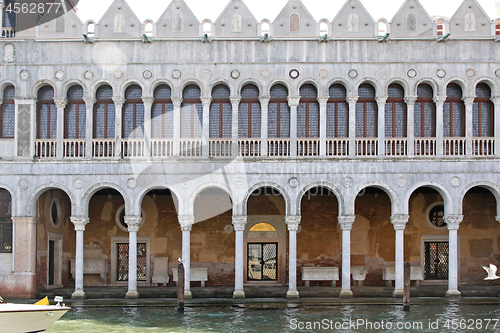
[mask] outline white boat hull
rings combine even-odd
[[[56,321],[67,312],[71,308],[52,305],[52,306],[24,304],[19,304],[8,303],[4,304],[0,304],[0,331],[3,332],[15,333],[36,332],[43,332]]]

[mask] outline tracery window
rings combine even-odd
[[[1,109],[1,122],[2,126],[0,128],[0,138],[14,138],[14,131],[15,125],[14,127],[15,111],[15,103],[14,99],[15,95],[15,90],[14,86],[10,85],[5,87],[3,93],[3,101]]]
[[[86,107],[85,103],[83,99],[83,89],[80,85],[75,85],[70,88],[67,93],[67,98],[68,102],[65,111],[65,127],[64,138],[69,139],[85,139],[86,135]]]
[[[434,94],[433,89],[430,85],[424,83],[417,86],[417,99],[415,103],[414,110],[414,137],[436,137],[436,108],[433,99]]]
[[[213,88],[212,93],[212,100],[209,112],[209,138],[232,138],[232,106],[230,100],[230,89],[221,83]]]
[[[261,107],[259,99],[259,90],[254,84],[246,84],[241,91],[241,99],[238,112],[238,134],[239,138],[261,138]]]
[[[201,101],[201,91],[199,87],[193,84],[192,84],[185,87],[183,91],[183,102],[181,106],[181,138],[202,138],[203,118],[203,109]]]
[[[362,138],[363,137],[370,138],[374,138],[378,136],[378,106],[375,100],[375,88],[371,85],[366,83],[359,86],[358,91],[359,96],[356,105],[356,137]]]
[[[122,130],[122,138],[142,138],[144,134],[144,105],[142,99],[142,90],[140,86],[136,85],[131,85],[126,89],[125,94],[125,104],[123,105]]]
[[[57,110],[56,106],[54,102],[54,89],[50,86],[45,86],[40,88],[38,92],[38,101],[37,124],[37,139],[56,139],[57,135]]]
[[[407,109],[406,104],[404,101],[404,90],[402,86],[398,84],[391,84],[388,88],[388,98],[386,102],[385,109],[385,136],[389,138],[403,138],[407,136]]]
[[[319,104],[317,101],[317,91],[316,87],[310,84],[305,84],[300,89],[300,93],[301,99],[297,111],[297,138],[319,138]]]
[[[11,207],[12,201],[10,192],[4,189],[0,189],[0,253],[12,253],[12,242],[13,226],[11,216]]]
[[[173,104],[171,98],[171,88],[167,85],[160,85],[155,88],[154,95],[154,102],[152,106],[152,134],[151,132],[152,138],[173,138]]]
[[[113,95],[113,91],[111,87],[107,85],[105,85],[98,88],[96,92],[96,102],[94,106],[94,119],[93,123],[94,130],[93,137],[97,139],[115,139],[115,105],[112,99]]]
[[[474,101],[473,108],[473,137],[494,137],[494,111],[493,104],[491,101],[491,90],[489,86],[485,83],[481,83],[476,86],[476,97]]]
[[[447,88],[447,96],[446,100],[444,104],[443,115],[443,121],[444,137],[465,137],[465,108],[464,103],[462,100],[462,89],[458,84],[450,83]]]
[[[280,84],[276,84],[271,88],[270,95],[270,99],[268,111],[268,138],[290,138],[290,109],[288,103],[288,90],[285,86]]]
[[[327,138],[345,138],[349,137],[349,111],[348,104],[346,101],[346,97],[347,93],[345,87],[340,84],[335,84],[329,87],[329,99],[327,105],[327,132],[326,134]]]

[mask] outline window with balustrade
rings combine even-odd
[[[310,84],[305,84],[300,89],[300,101],[299,105],[297,109],[297,138],[319,138],[319,104],[317,100],[317,91],[316,87]]]
[[[181,138],[202,138],[203,118],[203,107],[201,101],[201,91],[199,87],[193,84],[192,84],[185,87],[183,91],[183,102],[181,106]]]
[[[209,112],[209,138],[232,138],[232,106],[230,100],[230,89],[226,85],[220,84],[212,88],[212,99]]]
[[[151,134],[152,138],[173,138],[173,105],[171,97],[171,88],[167,85],[160,85],[154,89],[154,102],[152,106]]]
[[[1,109],[1,119],[2,125],[0,128],[0,138],[14,138],[14,131],[15,125],[14,127],[15,111],[15,100],[14,102],[15,94],[15,89],[13,85],[9,85],[4,88],[3,93],[3,100]]]
[[[86,133],[86,107],[85,103],[83,99],[84,92],[82,86],[76,85],[70,88],[67,93],[67,104],[65,110],[65,114],[64,139],[85,139]]]
[[[111,87],[107,85],[98,88],[96,92],[96,102],[94,106],[94,117],[93,122],[94,126],[93,137],[96,139],[115,139],[115,105],[112,99],[113,95],[113,91]]]
[[[261,105],[259,99],[259,90],[254,84],[246,84],[241,91],[241,99],[238,111],[238,134],[239,138],[261,138]]]
[[[288,103],[288,89],[284,85],[278,84],[272,87],[270,93],[271,96],[268,109],[268,138],[290,138],[290,109]]]
[[[44,86],[39,89],[37,96],[38,103],[37,114],[37,139],[57,139],[57,110],[56,106],[54,102],[54,89],[50,86]]]
[[[348,138],[349,134],[348,132],[349,128],[349,111],[348,104],[346,101],[347,93],[345,87],[340,84],[333,84],[329,89],[329,97],[327,105],[327,121],[326,134],[327,138]]]
[[[12,201],[10,192],[4,189],[0,189],[0,253],[12,253],[12,244],[13,226],[11,216],[11,205]]]
[[[436,109],[435,104],[433,100],[434,96],[434,92],[432,87],[429,85],[424,83],[417,86],[417,99],[415,103],[414,110],[414,134],[415,138],[432,138],[436,137]]]
[[[476,87],[476,97],[474,101],[473,108],[473,137],[494,137],[494,111],[493,104],[491,101],[491,89],[487,84],[483,83],[479,83]]]
[[[125,139],[143,138],[144,132],[144,105],[142,99],[142,90],[140,86],[136,85],[131,85],[126,89],[125,94],[125,102],[123,106],[122,131],[122,137]]]
[[[406,138],[407,134],[407,108],[404,99],[405,94],[404,89],[401,85],[397,84],[391,84],[388,88],[388,98],[386,102],[385,109],[385,136],[388,138]]]
[[[444,104],[443,115],[443,133],[444,137],[465,137],[465,107],[464,103],[462,99],[462,89],[459,85],[454,83],[450,83],[447,87],[446,92],[447,96]]]
[[[366,83],[359,86],[358,91],[358,100],[356,104],[356,137],[361,138],[376,138],[378,135],[378,106],[375,100],[375,88],[371,85]]]
[[[16,19],[16,14],[14,8],[15,0],[5,0],[4,3],[5,3],[3,13],[3,22],[2,37],[6,38],[10,38],[15,37]],[[10,11],[5,9],[10,8]]]

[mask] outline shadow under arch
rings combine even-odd
[[[463,202],[467,193],[474,187],[479,187],[487,189],[495,197],[496,201],[497,212],[497,216],[500,216],[500,187],[495,184],[491,182],[485,181],[478,181],[470,184],[465,187],[462,191],[460,195],[459,200],[457,204],[457,211],[461,214],[463,214]]]
[[[179,215],[179,208],[182,204],[182,197],[178,193],[176,189],[169,185],[165,183],[153,183],[142,189],[139,193],[134,201],[132,214],[138,215],[141,210],[142,203],[144,199],[148,192],[155,190],[169,190],[173,194],[174,204],[176,207],[177,214]]]
[[[120,193],[124,201],[125,207],[125,214],[130,216],[132,212],[132,208],[130,203],[130,199],[125,191],[119,186],[115,184],[111,183],[100,183],[92,186],[86,191],[82,198],[81,204],[82,208],[82,215],[87,218],[89,214],[89,207],[90,201],[94,194],[101,190],[108,189],[113,189]]]
[[[230,188],[226,185],[222,183],[216,182],[211,182],[202,184],[196,188],[190,196],[188,204],[188,211],[190,216],[194,216],[196,219],[195,212],[195,203],[200,194],[204,191],[210,189],[214,189],[221,190],[228,195],[231,201],[231,208],[233,215],[236,215],[236,205],[233,194]],[[223,211],[220,212],[223,213]]]
[[[297,197],[297,201],[296,205],[297,209],[297,215],[301,215],[301,203],[304,195],[310,190],[317,187],[322,187],[326,188],[332,192],[335,196],[337,200],[338,204],[338,215],[340,216],[345,213],[345,201],[343,196],[340,190],[334,185],[328,182],[321,181],[317,181],[309,184],[302,188]]]
[[[285,202],[286,212],[286,216],[289,216],[291,212],[290,197],[284,188],[278,184],[273,182],[262,182],[260,183],[254,184],[253,186],[249,188],[249,189],[245,195],[242,206],[242,209],[243,215],[247,215],[248,201],[250,197],[254,191],[260,188],[264,188],[267,187],[272,188],[276,190],[280,193],[283,198]]]
[[[403,212],[408,215],[409,211],[409,201],[412,195],[416,190],[420,188],[425,187],[431,188],[435,190],[440,194],[443,199],[444,205],[444,211],[445,215],[449,215],[454,213],[454,207],[451,195],[446,187],[438,182],[431,181],[429,182],[420,182],[411,186],[405,194]]]
[[[26,210],[27,216],[32,216],[36,211],[36,203],[39,198],[42,194],[48,190],[55,189],[61,190],[67,195],[70,200],[71,206],[71,215],[75,214],[77,210],[77,203],[73,194],[66,186],[57,183],[49,182],[51,183],[46,183],[39,186],[31,193],[28,199],[28,205],[26,206]]]
[[[349,208],[351,213],[355,216],[355,205],[356,199],[361,191],[366,188],[371,187],[380,189],[385,192],[388,196],[391,202],[391,216],[395,215],[400,214],[400,200],[396,192],[388,185],[382,182],[374,181],[372,182],[368,182],[361,185],[352,193],[354,193],[349,204]]]

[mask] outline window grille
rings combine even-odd
[[[444,137],[465,137],[465,106],[462,100],[462,89],[456,84],[448,84],[447,91],[447,96],[446,100],[444,104],[443,115],[443,133]]]
[[[83,100],[83,88],[80,86],[73,86],[68,90],[67,97],[68,103],[66,107],[65,114],[65,139],[85,139],[86,133],[85,134],[86,122],[86,108],[85,103]]]
[[[173,138],[173,106],[171,98],[171,88],[166,85],[160,85],[155,89],[154,96],[154,102],[152,106],[152,138]]]
[[[199,87],[195,85],[189,85],[184,88],[183,95],[183,102],[181,108],[181,138],[202,138],[203,118],[203,108],[201,102],[200,95],[201,97],[201,91]]]
[[[494,137],[494,111],[493,104],[490,99],[491,99],[491,89],[487,84],[481,83],[476,86],[476,97],[474,101],[473,108],[473,137]]]
[[[109,86],[102,86],[97,89],[96,94],[96,103],[94,107],[94,138],[99,139],[111,139],[115,137],[115,106],[112,100],[113,94],[113,89]]]
[[[349,113],[348,103],[346,101],[346,91],[345,87],[339,84],[335,84],[329,87],[329,99],[327,105],[327,132],[326,134],[328,138],[338,138],[336,137],[344,138],[348,137]]]
[[[230,91],[228,87],[224,85],[218,85],[212,89],[212,101],[209,114],[209,134],[210,138],[232,138],[232,106],[230,100]]]
[[[247,84],[241,89],[241,100],[239,105],[238,118],[238,132],[239,138],[261,138],[261,107],[259,99],[259,90],[255,85]]]
[[[15,94],[15,88],[11,85],[4,88],[1,119],[2,123],[0,138],[14,138],[14,133],[15,125],[14,127],[15,111],[15,104],[14,100]]]
[[[373,138],[378,136],[378,106],[375,100],[375,91],[374,87],[369,84],[363,84],[359,86],[358,91],[359,98],[356,104],[356,137],[364,137]]]
[[[269,103],[268,116],[268,138],[290,138],[290,111],[287,100],[288,96],[288,89],[284,86],[279,84],[271,87],[271,98]]]
[[[4,189],[0,189],[0,253],[12,253],[12,236],[13,228],[12,230],[11,207],[11,196],[9,192]]]
[[[317,89],[312,85],[308,84],[300,87],[300,97],[301,95],[300,103],[297,110],[297,136],[300,138],[319,138],[319,104],[317,101]]]
[[[123,107],[123,138],[142,138],[144,131],[144,105],[142,101],[142,89],[136,85],[132,85],[126,89],[125,94],[126,101]]]
[[[45,86],[40,88],[38,92],[38,106],[37,123],[38,127],[37,134],[37,139],[56,139],[57,133],[57,109],[54,102],[54,89],[50,86]]]
[[[406,104],[404,101],[404,91],[403,87],[398,84],[391,84],[388,88],[388,98],[385,107],[385,137],[391,137],[402,138],[407,136],[407,111]]]
[[[420,84],[417,88],[417,99],[415,103],[414,112],[414,133],[415,137],[436,137],[436,114],[435,105],[433,101],[433,89],[430,85],[426,84]]]

